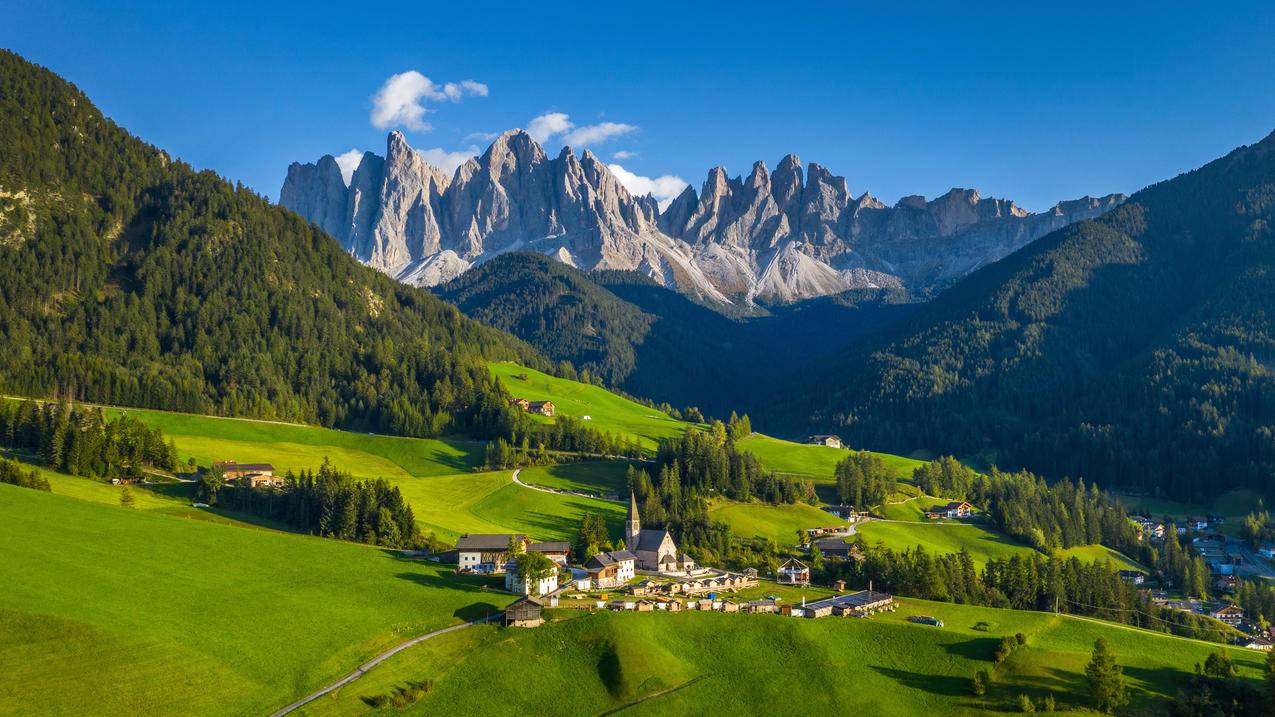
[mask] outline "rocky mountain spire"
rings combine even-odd
[[[524,130],[510,130],[497,137],[482,155],[464,162],[451,177],[425,162],[398,131],[388,135],[385,158],[366,152],[347,189],[331,155],[314,164],[291,164],[279,201],[302,214],[340,241],[356,257],[405,281],[429,286],[444,281],[498,253],[521,249],[541,252],[581,268],[634,269],[693,296],[717,301],[784,302],[867,287],[939,288],[1067,223],[1096,216],[1123,201],[1123,194],[1061,202],[1049,212],[1031,215],[1007,200],[985,198],[972,189],[954,189],[933,200],[910,195],[889,208],[866,192],[855,200],[845,179],[814,162],[804,166],[796,155],[785,155],[771,173],[764,162],[755,162],[746,176],[731,177],[723,166],[710,169],[698,193],[689,186],[661,212],[652,196],[634,197],[604,163],[588,149],[579,155],[566,146],[552,159]]]

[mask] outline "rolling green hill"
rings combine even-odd
[[[481,590],[483,582],[452,577],[446,568],[400,559],[388,551],[322,539],[173,518],[148,510],[124,509],[0,484],[0,517],[6,548],[0,552],[0,573],[19,577],[0,592],[0,664],[5,666],[0,693],[0,714],[261,714],[342,675],[361,661],[407,636],[453,623],[507,603],[509,597]]]
[[[555,405],[557,414],[583,420],[589,415],[588,425],[596,429],[618,435],[633,437],[645,448],[654,451],[660,439],[674,437],[693,425],[675,419],[656,409],[648,407],[593,385],[556,377],[514,363],[495,362],[488,365],[489,369],[513,396],[534,400],[551,400]],[[553,420],[541,417],[544,421]]]
[[[776,472],[810,477],[821,483],[832,483],[836,464],[846,457],[848,451],[825,446],[802,444],[759,434],[755,434],[739,442],[739,448],[755,454],[765,467]],[[914,469],[921,465],[923,461],[882,453],[874,453],[901,479],[909,479]]]
[[[567,619],[535,630],[514,632],[484,627],[433,641],[395,657],[359,682],[306,710],[307,715],[357,715],[369,712],[362,698],[384,693],[407,680],[434,680],[434,689],[407,714],[480,713],[494,715],[523,714],[528,703],[544,714],[595,714],[627,707],[622,714],[805,714],[857,712],[885,715],[973,715],[1006,709],[1021,692],[1038,699],[1052,693],[1062,710],[1087,708],[1083,669],[1097,637],[1106,637],[1114,646],[1130,685],[1135,711],[1149,709],[1153,700],[1171,698],[1194,667],[1218,646],[1132,630],[1100,622],[1056,615],[905,600],[897,613],[866,620],[842,619],[805,620],[764,615],[602,613]],[[993,687],[984,698],[972,697],[967,686],[977,669],[993,670],[992,653],[1001,635],[1026,634],[1028,643],[994,671]],[[1232,648],[1231,654],[1243,678],[1253,680],[1260,674],[1261,654]],[[930,614],[946,622],[943,628],[909,624],[907,615]],[[972,629],[983,622],[988,631]]]

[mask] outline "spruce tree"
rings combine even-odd
[[[1095,640],[1092,658],[1085,668],[1085,672],[1089,685],[1090,694],[1097,709],[1105,713],[1111,713],[1128,702],[1127,690],[1121,667],[1116,663],[1115,656],[1105,638]]]

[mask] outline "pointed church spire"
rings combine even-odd
[[[641,528],[640,519],[635,493],[631,491],[630,502],[625,527],[625,537],[626,547],[631,551],[635,551],[638,546]]]

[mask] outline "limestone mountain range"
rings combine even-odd
[[[911,195],[889,207],[865,192],[855,197],[846,180],[814,162],[804,166],[794,154],[783,158],[772,173],[758,161],[746,177],[730,177],[722,167],[711,169],[699,193],[689,186],[661,212],[653,196],[633,196],[599,158],[587,149],[579,157],[567,146],[553,159],[523,130],[511,130],[500,135],[482,155],[461,165],[452,176],[426,162],[398,131],[389,134],[385,157],[366,151],[347,187],[335,158],[328,154],[314,163],[292,163],[280,193],[280,203],[328,232],[358,259],[411,285],[432,286],[452,279],[475,264],[513,250],[537,251],[576,267],[633,270],[698,299],[734,303],[785,303],[859,288],[896,287],[925,291],[940,288],[1062,226],[1097,216],[1124,201],[1121,193],[1062,202],[1046,212],[1032,214],[1003,199],[983,199],[976,190],[955,189],[933,200]]]

